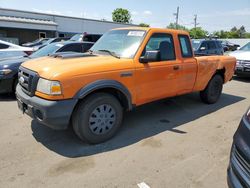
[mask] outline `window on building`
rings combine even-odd
[[[60,38],[64,38],[65,36],[65,34],[61,33],[59,35]]]
[[[46,38],[46,32],[39,32],[39,38]]]

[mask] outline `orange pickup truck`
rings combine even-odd
[[[56,54],[52,56],[28,61],[21,66],[19,72],[19,83],[16,90],[18,105],[21,110],[37,121],[54,129],[65,129],[71,124],[77,136],[81,139],[89,143],[99,143],[105,141],[115,135],[122,123],[123,115],[124,110],[131,110],[137,106],[157,100],[193,92],[200,92],[200,96],[202,101],[208,104],[215,103],[220,97],[224,83],[228,82],[233,77],[236,59],[228,56],[220,56],[194,57],[189,35],[186,31],[182,31],[152,28],[123,28],[112,30],[106,33],[91,49],[88,53],[81,54],[71,53],[66,53]]]

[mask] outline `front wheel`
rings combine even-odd
[[[88,97],[79,104],[76,109],[73,115],[72,119],[73,129],[80,139],[86,142],[91,144],[95,144],[103,142],[113,137],[117,132],[122,123],[123,114],[123,110],[121,105],[117,98],[112,95],[105,93],[97,93]]]
[[[223,87],[223,79],[221,75],[216,74],[209,82],[207,86],[204,90],[200,92],[200,97],[203,102],[209,104],[213,104],[217,102],[221,95]]]

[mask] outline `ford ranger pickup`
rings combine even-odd
[[[124,111],[128,111],[138,106],[161,99],[185,94],[193,92],[200,92],[200,97],[202,101],[208,104],[212,104],[218,101],[222,92],[223,84],[231,80],[234,73],[236,61],[235,57],[221,56],[194,57],[189,34],[184,31],[152,28],[140,28],[132,27],[112,30],[103,35],[91,49],[88,53],[59,53],[46,57],[25,62],[20,68],[19,73],[19,83],[16,89],[16,93],[19,109],[30,116],[35,120],[54,129],[65,129],[71,125],[79,138],[86,142],[94,144],[106,141],[116,134],[122,123],[123,115]]]

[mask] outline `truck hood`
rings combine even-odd
[[[245,60],[250,61],[250,51],[243,51],[240,50],[233,52],[228,55],[235,57],[237,60]]]
[[[100,55],[88,55],[85,57],[70,58],[52,57],[44,57],[31,60],[27,61],[22,64],[23,67],[33,71],[37,72],[41,77],[54,80],[60,79],[60,76],[67,74],[67,76],[77,76],[87,74],[97,73],[109,71],[122,69],[122,70],[131,68],[133,65],[133,59],[119,59],[112,56]]]

